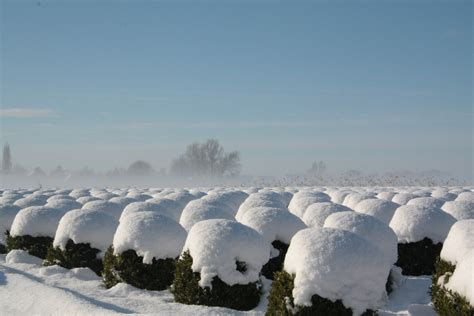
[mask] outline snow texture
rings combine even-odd
[[[350,211],[348,212],[343,212],[335,213],[329,216],[324,223],[324,227],[325,227],[349,231],[356,234],[372,243],[383,253],[384,253],[387,259],[391,264],[395,264],[398,258],[398,251],[397,236],[389,226],[383,222],[372,216],[360,213]]]
[[[199,282],[201,287],[210,287],[214,277],[217,276],[225,283],[229,285],[240,284],[246,284],[257,281],[262,267],[269,260],[270,248],[264,237],[251,228],[240,223],[233,221],[222,219],[213,219],[199,222],[192,227],[187,238],[183,251],[189,250],[190,254],[193,259],[192,270],[200,273],[201,278]],[[246,266],[246,272],[240,272],[237,269],[236,261],[244,262]]]
[[[113,238],[119,222],[112,215],[99,211],[95,211],[76,209],[65,214],[60,221],[55,236],[53,244],[54,247],[59,247],[64,250],[69,239],[70,239],[75,243],[89,243],[92,248],[98,249],[102,252],[97,255],[101,258],[107,249],[112,243]]]
[[[113,239],[114,254],[116,255],[124,252],[128,250],[135,250],[138,255],[143,257],[143,263],[148,264],[152,263],[153,258],[158,259],[174,258],[178,257],[186,239],[186,231],[178,223],[166,216],[155,212],[138,212],[124,217],[120,222]]]
[[[13,236],[19,236],[30,235],[34,237],[45,236],[54,237],[58,224],[61,218],[66,212],[62,210],[37,206],[32,206],[20,210],[13,221],[10,234]]]
[[[13,263],[21,263],[28,264],[41,265],[43,260],[39,258],[31,255],[27,252],[23,250],[12,250],[7,254],[6,259],[6,263],[12,264]]]
[[[88,210],[101,211],[106,213],[112,216],[117,219],[119,219],[123,210],[123,209],[119,204],[103,200],[96,200],[98,201],[94,201],[88,202],[82,206],[83,211],[84,210]]]
[[[448,282],[445,286],[449,289],[458,293],[467,298],[471,306],[474,306],[474,249],[471,249],[457,265],[453,273]]]
[[[390,223],[390,226],[397,235],[399,243],[408,243],[420,241],[426,237],[430,239],[435,243],[443,242],[445,239],[451,227],[456,221],[454,217],[437,208],[426,208],[414,205],[404,205],[397,209]]]
[[[455,265],[463,259],[467,254],[470,250],[474,249],[474,218],[469,220],[464,220],[456,222],[451,228],[445,241],[440,255],[442,259]]]
[[[143,212],[152,212],[163,215],[175,220],[175,214],[174,207],[176,202],[169,200],[165,199],[162,203],[138,202],[133,202],[126,206],[122,213],[120,218],[120,222],[124,220],[128,216],[138,213]],[[171,205],[173,207],[167,207]]]
[[[293,294],[295,305],[311,306],[311,297],[315,294],[333,301],[341,299],[345,307],[353,309],[355,315],[359,315],[368,309],[376,309],[382,306],[386,300],[385,284],[390,271],[391,264],[385,257],[373,244],[351,232],[329,228],[309,228],[298,232],[293,238],[290,245],[285,259],[284,268],[289,274],[295,274]]]
[[[206,199],[200,199],[189,202],[183,211],[180,218],[179,223],[188,231],[197,223],[204,220],[213,219],[223,219],[234,220],[233,213],[228,207],[222,207],[222,203],[216,202]]]
[[[445,201],[432,197],[417,197],[419,198],[410,199],[412,200],[408,201],[406,205],[415,205],[427,208],[441,208]]]
[[[343,205],[330,202],[321,202],[312,204],[307,208],[303,217],[304,223],[309,227],[323,227],[325,221],[328,216],[334,213],[339,212],[352,211],[351,209]]]

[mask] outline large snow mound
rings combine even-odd
[[[330,202],[323,202],[319,203],[315,203],[310,205],[306,210],[304,214],[303,219],[304,223],[309,227],[322,227],[327,217],[332,214],[338,212],[352,211],[351,209],[343,205]]]
[[[192,227],[192,226],[201,221],[211,219],[225,219],[234,220],[232,213],[228,208],[222,206],[222,204],[205,199],[200,199],[189,202],[183,211],[180,218],[179,222],[188,232]]]
[[[32,206],[20,210],[17,214],[12,224],[10,234],[13,236],[17,236],[30,235],[34,237],[45,236],[54,237],[58,224],[61,218],[66,212],[62,210],[37,206]]]
[[[397,235],[399,243],[408,243],[420,241],[426,237],[430,239],[435,243],[443,242],[445,239],[451,227],[456,221],[454,217],[437,208],[426,208],[414,205],[404,205],[397,209],[390,223],[390,226]]]
[[[286,210],[277,208],[271,208],[263,207],[258,209],[258,211],[247,211],[240,221],[241,223],[252,228],[261,234],[270,245],[274,241],[278,240],[284,243],[289,244],[294,234],[300,230],[306,228],[306,226],[300,218]]]
[[[441,250],[441,259],[442,259],[455,265],[465,257],[468,252],[474,248],[474,218],[469,220],[464,220],[456,222],[451,228]]]
[[[65,211],[69,211],[75,209],[81,208],[83,205],[80,203],[72,199],[48,199],[48,201],[45,207],[54,208],[59,209]]]
[[[415,194],[409,193],[398,193],[392,198],[392,202],[394,202],[400,205],[405,205],[412,199],[419,197],[420,196]]]
[[[121,221],[128,216],[138,213],[143,212],[152,212],[167,216],[175,221],[175,212],[173,207],[175,206],[175,202],[167,199],[161,203],[151,203],[147,201],[145,202],[133,202],[125,207],[122,213],[119,221]],[[168,207],[167,203],[168,204],[172,204],[172,207]]]
[[[181,203],[177,202],[177,201],[166,198],[153,198],[155,199],[150,199],[145,202],[150,203],[157,205],[162,211],[159,212],[164,212],[168,213],[169,217],[178,222],[184,207]]]
[[[322,192],[300,191],[294,195],[288,206],[289,211],[302,219],[306,210],[311,204],[323,202],[331,202],[330,197],[326,194]]]
[[[17,250],[13,250],[8,253],[5,259],[6,263],[12,264],[15,263],[22,263],[27,264],[42,265],[43,260],[37,257],[31,255],[27,252],[23,250],[21,250],[15,249]]]
[[[360,213],[350,211],[348,212],[341,212],[332,214],[325,220],[324,227],[344,230],[352,232],[372,243],[383,253],[384,253],[387,259],[390,263],[395,264],[398,258],[398,253],[397,236],[389,226],[376,218],[372,216]]]
[[[178,257],[186,239],[186,231],[178,223],[166,216],[153,212],[138,212],[125,217],[120,222],[113,239],[114,254],[119,254],[128,250],[135,250],[138,255],[143,257],[143,263],[148,264],[152,263],[153,258],[158,259],[174,258]]]
[[[473,201],[465,200],[456,200],[454,201],[449,201],[443,204],[442,208],[441,209],[446,212],[450,214],[458,220],[470,219],[474,219],[474,199]]]
[[[47,198],[43,196],[36,196],[30,195],[30,196],[19,199],[14,202],[14,205],[16,205],[20,207],[20,208],[24,208],[32,206],[43,206],[47,203],[46,200]]]
[[[64,250],[69,239],[70,239],[75,243],[89,243],[91,247],[98,249],[102,252],[98,254],[101,258],[112,242],[113,238],[119,222],[111,215],[100,211],[94,211],[77,209],[68,212],[60,220],[55,236],[53,244],[55,247],[59,247]]]
[[[354,209],[357,212],[373,216],[388,225],[393,216],[395,211],[400,205],[390,201],[371,198],[373,199],[367,199],[363,200],[356,205]]]
[[[458,293],[467,298],[471,306],[474,306],[474,249],[471,249],[465,256],[457,265],[455,269],[446,286],[449,289]]]
[[[259,193],[254,193],[249,196],[240,206],[235,216],[236,220],[240,220],[248,210],[260,207],[268,207],[286,209],[285,203],[283,203],[281,197],[273,192],[257,192]]]
[[[344,205],[352,209],[355,209],[356,205],[360,202],[367,199],[373,199],[375,195],[374,193],[367,192],[365,193],[351,193],[345,197],[343,202],[341,203]]]
[[[468,192],[463,192],[459,194],[455,200],[456,201],[469,201],[474,202],[474,192],[470,191],[466,191]]]
[[[391,265],[384,255],[371,243],[352,232],[328,228],[309,228],[298,232],[293,238],[290,245],[285,259],[284,268],[289,274],[295,274],[293,294],[295,305],[311,306],[311,297],[315,294],[333,301],[341,299],[345,306],[352,309],[356,315],[363,313],[367,309],[376,309],[384,304],[386,300],[385,284],[388,277]]]
[[[190,254],[193,259],[192,270],[200,273],[201,278],[199,283],[201,287],[210,287],[214,277],[217,276],[224,282],[229,285],[240,284],[247,284],[258,280],[261,269],[264,264],[268,262],[270,254],[270,249],[269,245],[261,235],[253,229],[238,222],[222,219],[213,219],[199,222],[192,227],[187,238],[183,251],[189,250]],[[246,272],[239,272],[237,269],[236,260],[246,263]]]
[[[0,243],[3,244],[5,243],[5,233],[6,231],[11,229],[11,226],[15,217],[20,210],[20,207],[19,207],[15,205],[1,205],[0,208]]]
[[[417,197],[419,198],[410,199],[412,200],[408,201],[406,205],[415,205],[427,208],[441,208],[445,201],[432,197]]]

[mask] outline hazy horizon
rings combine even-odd
[[[271,2],[203,1],[173,3],[169,1],[130,2],[48,1],[5,1],[1,2],[0,144],[10,143],[14,162],[30,167],[79,169],[86,166],[103,171],[119,167],[125,168],[135,160],[149,161],[155,169],[166,168],[193,142],[217,137],[227,151],[237,150],[241,152],[242,175],[281,175],[306,171],[315,160],[325,161],[329,172],[335,173],[351,169],[361,170],[367,173],[402,170],[419,171],[434,169],[472,180],[473,156],[472,77],[472,1],[337,2]]]

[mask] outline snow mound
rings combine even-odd
[[[5,244],[5,234],[4,234],[6,231],[11,229],[11,226],[15,217],[20,210],[20,207],[19,207],[15,205],[3,205],[1,206],[0,207],[0,242],[1,244]]]
[[[389,201],[392,201],[393,197],[397,194],[396,192],[388,191],[383,191],[385,192],[381,192],[376,195],[376,198]]]
[[[72,197],[68,195],[64,194],[57,194],[50,197],[46,200],[48,204],[49,203],[58,200],[71,200],[75,201],[76,200]]]
[[[21,207],[19,208],[24,208],[32,206],[44,206],[46,203],[46,197],[40,196],[29,196],[16,200],[14,203],[14,205]]]
[[[186,239],[186,231],[178,223],[166,216],[153,212],[138,212],[127,216],[121,220],[113,239],[114,254],[116,255],[124,252],[128,250],[135,250],[138,256],[143,256],[143,263],[148,264],[152,263],[153,258],[158,259],[174,258],[178,257]]]
[[[187,191],[184,190],[176,192],[172,193],[171,193],[165,196],[166,199],[174,200],[175,201],[181,205],[183,209],[190,201],[197,199],[196,198],[196,197]]]
[[[444,241],[442,250],[440,255],[442,259],[455,265],[465,257],[468,252],[474,248],[474,218],[469,220],[464,220],[456,222],[451,228],[445,241]]]
[[[332,202],[338,204],[342,204],[346,196],[354,192],[348,191],[343,191],[335,189],[336,190],[331,190],[326,192],[330,197]]]
[[[69,193],[69,197],[70,196],[77,200],[78,198],[90,196],[90,193],[88,189],[74,189]]]
[[[240,221],[241,223],[252,228],[261,234],[269,244],[276,240],[280,241],[286,244],[290,244],[291,238],[300,230],[306,228],[306,226],[300,218],[286,210],[277,208],[271,208],[263,207],[256,211],[247,211]]]
[[[390,226],[397,235],[399,243],[408,243],[420,241],[426,237],[430,239],[435,243],[443,242],[445,239],[451,227],[456,221],[454,217],[437,208],[425,208],[414,205],[404,205],[397,209],[390,223]]]
[[[101,200],[109,200],[114,197],[116,197],[119,195],[110,192],[99,190],[91,190],[90,193],[90,195],[97,198]]]
[[[172,208],[168,208],[167,201],[174,206],[174,202],[170,200],[167,200],[161,203],[139,202],[134,202],[126,206],[122,213],[119,221],[122,222],[125,217],[141,212],[152,212],[163,215],[175,220],[175,213]]]
[[[85,204],[82,207],[83,210],[100,211],[108,214],[114,217],[114,218],[119,219],[123,210],[123,208],[118,204],[104,200],[99,200],[95,201],[92,201]]]
[[[58,209],[48,208],[40,206],[32,206],[20,210],[15,217],[11,227],[11,236],[17,236],[30,235],[34,237],[45,236],[54,237],[58,224],[61,218],[66,212]]]
[[[300,191],[294,195],[288,206],[289,211],[297,216],[301,218],[303,217],[306,210],[311,204],[323,202],[330,202],[330,197],[326,194],[322,192],[314,192]]]
[[[65,211],[69,211],[75,209],[81,208],[83,205],[80,203],[72,199],[54,199],[52,200],[48,199],[48,201],[45,207],[54,208],[59,209]]]
[[[436,190],[434,190],[431,194],[432,197],[445,201],[452,201],[456,199],[457,198],[457,194],[449,192],[450,191],[438,189]]]
[[[152,198],[152,196],[151,195],[134,192],[130,192],[125,196],[121,198],[123,198],[130,199],[134,201],[145,201]],[[110,201],[115,198],[113,198],[108,201]]]
[[[129,197],[119,196],[121,197],[115,197],[110,199],[109,202],[117,204],[123,209],[130,204],[134,202],[135,202],[139,201],[133,198]]]
[[[392,198],[392,202],[394,202],[400,205],[405,205],[412,199],[419,197],[420,196],[410,193],[398,193]]]
[[[315,294],[332,301],[340,299],[346,307],[353,309],[354,314],[358,315],[369,309],[376,309],[384,304],[386,300],[385,284],[389,274],[391,265],[384,255],[371,243],[352,232],[327,228],[309,228],[298,232],[293,238],[290,245],[285,259],[284,268],[289,274],[295,274],[293,294],[295,305],[311,306],[311,297]]]
[[[463,192],[459,194],[455,200],[456,201],[469,201],[474,202],[474,192],[470,191],[466,191],[468,192]]]
[[[458,220],[470,219],[474,219],[474,199],[473,201],[465,200],[456,200],[454,201],[449,201],[443,204],[442,208],[441,209],[446,212],[450,214]]]
[[[193,259],[192,270],[200,273],[201,278],[199,282],[201,287],[210,287],[214,277],[217,276],[224,282],[229,285],[240,284],[246,284],[257,281],[262,267],[269,260],[270,248],[264,237],[251,228],[237,222],[223,219],[213,219],[199,222],[192,227],[187,238],[183,251],[189,250],[190,254]],[[238,272],[236,264],[236,260],[246,263],[246,272]]]
[[[375,195],[376,194],[370,193],[351,193],[345,197],[343,202],[342,204],[352,209],[355,209],[356,205],[360,202],[367,199],[373,199]]]
[[[38,265],[42,265],[42,259],[39,258],[31,255],[27,252],[22,250],[11,250],[6,256],[5,260],[7,264],[21,263]]]
[[[467,298],[471,306],[474,306],[474,249],[471,249],[460,262],[458,262],[454,271],[447,284],[446,283],[446,288],[456,292]]]
[[[319,203],[315,203],[309,206],[305,212],[303,219],[304,223],[309,227],[323,227],[325,221],[328,216],[334,213],[339,212],[352,211],[351,209],[343,205],[330,202],[323,202]]]
[[[223,219],[234,220],[234,218],[230,211],[224,207],[221,207],[221,204],[217,203],[204,199],[200,199],[189,202],[183,211],[180,218],[179,223],[188,231],[197,223],[204,220],[213,219]]]
[[[356,212],[365,214],[373,216],[388,225],[395,211],[400,205],[390,201],[378,199],[372,199],[367,199],[363,200],[356,205],[354,209]]]
[[[260,207],[264,207],[279,208],[286,209],[285,204],[282,202],[281,197],[273,192],[261,192],[263,193],[257,192],[259,193],[254,193],[249,196],[240,206],[234,217],[239,221],[242,217],[248,210]]]
[[[432,197],[417,197],[419,198],[410,199],[412,200],[408,201],[406,205],[415,205],[427,208],[441,208],[445,201]]]
[[[383,253],[384,253],[388,261],[394,265],[398,258],[398,253],[397,236],[389,226],[376,218],[372,216],[360,213],[350,211],[348,212],[342,212],[331,214],[326,220],[323,227],[338,229],[352,232],[372,243]]]
[[[92,201],[97,201],[101,200],[95,197],[89,196],[84,196],[79,198],[76,201],[84,205],[85,204]]]
[[[101,258],[107,249],[112,243],[113,237],[118,225],[118,221],[111,215],[100,211],[93,211],[78,209],[66,213],[61,219],[54,238],[53,246],[59,247],[64,251],[69,238],[75,243],[89,243],[91,247],[98,249],[102,252],[97,255]]]
[[[166,198],[153,198],[155,199],[150,199],[145,202],[154,204],[161,209],[161,211],[164,215],[165,211],[169,216],[171,218],[177,222],[179,221],[182,212],[184,208],[184,206],[178,202],[177,201]]]

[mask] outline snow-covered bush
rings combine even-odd
[[[376,196],[376,198],[385,200],[390,201],[392,201],[393,197],[398,193],[391,191],[385,191],[378,193]]]
[[[59,209],[67,212],[68,211],[81,208],[83,205],[80,203],[71,198],[72,199],[61,199],[57,198],[53,199],[50,198],[45,206],[46,207]]]
[[[223,207],[221,203],[217,203],[213,201],[206,199],[200,199],[189,202],[182,212],[179,222],[184,228],[188,231],[197,223],[204,220],[213,219],[223,219],[234,220],[232,212],[229,208]]]
[[[410,193],[399,193],[395,195],[394,196],[391,201],[400,205],[405,205],[412,199],[419,197],[420,196]]]
[[[107,249],[112,243],[114,234],[118,225],[118,221],[112,216],[106,213],[98,211],[91,211],[78,209],[66,213],[61,219],[58,226],[53,243],[53,247],[49,248],[45,262],[46,265],[52,265],[56,264],[69,269],[80,267],[87,267],[94,271],[96,274],[100,275],[103,266],[102,259]]]
[[[321,202],[319,203],[315,203],[310,205],[306,210],[302,219],[305,224],[309,227],[322,227],[327,217],[332,214],[338,212],[352,211],[351,209],[343,205],[330,202]]]
[[[457,264],[453,270],[445,273],[437,278],[433,278],[433,284],[431,289],[432,299],[436,312],[441,316],[449,316],[453,315],[470,316],[474,315],[474,249],[471,249]]]
[[[326,194],[322,192],[304,191],[300,191],[294,195],[290,202],[288,206],[289,211],[302,219],[306,210],[311,204],[323,202],[331,202],[330,197]]]
[[[373,216],[388,225],[395,211],[400,205],[390,201],[378,199],[370,198],[372,199],[367,199],[363,200],[356,205],[354,209],[357,212]]]
[[[119,204],[111,202],[104,200],[98,200],[94,201],[88,202],[82,206],[82,210],[100,211],[108,214],[112,216],[117,219],[119,219],[123,210],[123,209]]]
[[[450,214],[458,220],[473,219],[474,219],[474,200],[471,201],[467,200],[457,200],[455,201],[449,201],[443,204],[444,205],[440,208],[444,211]]]
[[[410,199],[412,200],[408,201],[406,205],[414,205],[423,207],[428,208],[441,208],[445,201],[432,197],[417,197],[419,198]]]
[[[263,237],[253,229],[237,222],[223,219],[213,219],[199,222],[192,227],[187,238],[182,254],[177,263],[176,275],[172,290],[176,302],[191,304],[226,307],[241,310],[249,310],[257,306],[260,299],[261,291],[260,273],[262,266],[269,260],[270,247]]]
[[[390,263],[377,247],[363,238],[351,232],[329,228],[309,228],[300,231],[293,237],[285,259],[284,271],[278,273],[270,291],[267,315],[347,315],[369,313],[383,305],[386,298],[385,285],[390,269]]]
[[[436,260],[440,253],[444,241],[451,227],[456,221],[452,216],[437,208],[429,208],[412,205],[404,205],[397,209],[390,223],[390,226],[398,236],[398,260],[396,265],[402,268],[404,275],[429,275],[433,273]]]
[[[285,209],[273,208],[266,208],[262,207],[255,211],[250,210],[244,214],[240,221],[243,224],[252,228],[261,234],[272,248],[270,256],[271,258],[262,268],[262,274],[269,279],[273,279],[274,273],[281,270],[283,266],[283,262],[291,239],[295,233],[302,229],[306,228],[306,226],[302,220],[298,217]]]
[[[109,288],[120,282],[124,282],[139,288],[151,290],[164,290],[173,282],[175,270],[175,260],[179,255],[186,239],[186,232],[178,223],[166,216],[155,212],[138,212],[122,218],[113,239],[113,245],[107,251],[104,258],[104,268],[103,277],[105,285]]]
[[[7,251],[6,245],[6,240],[5,240],[7,233],[7,231],[10,231],[11,227],[12,224],[15,217],[20,210],[19,206],[13,205],[1,205],[0,208],[0,253],[6,253]]]
[[[236,220],[240,220],[243,215],[250,209],[261,207],[269,207],[286,209],[285,203],[282,202],[282,198],[277,194],[273,192],[258,192],[252,194],[240,205],[236,214],[235,215]]]
[[[344,205],[352,209],[355,209],[356,205],[360,202],[367,199],[372,199],[376,196],[375,195],[374,193],[366,192],[364,193],[351,193],[345,197],[343,202],[341,203]]]
[[[18,206],[21,208],[26,208],[32,206],[44,206],[47,202],[46,203],[47,197],[45,196],[37,196],[32,195],[19,199],[14,202],[14,205]]]
[[[57,209],[43,207],[41,206],[32,206],[20,210],[15,217],[12,224],[10,233],[7,237],[7,247],[9,251],[13,249],[21,249],[29,252],[30,254],[44,259],[47,253],[47,249],[51,246],[58,224],[65,211]]]

